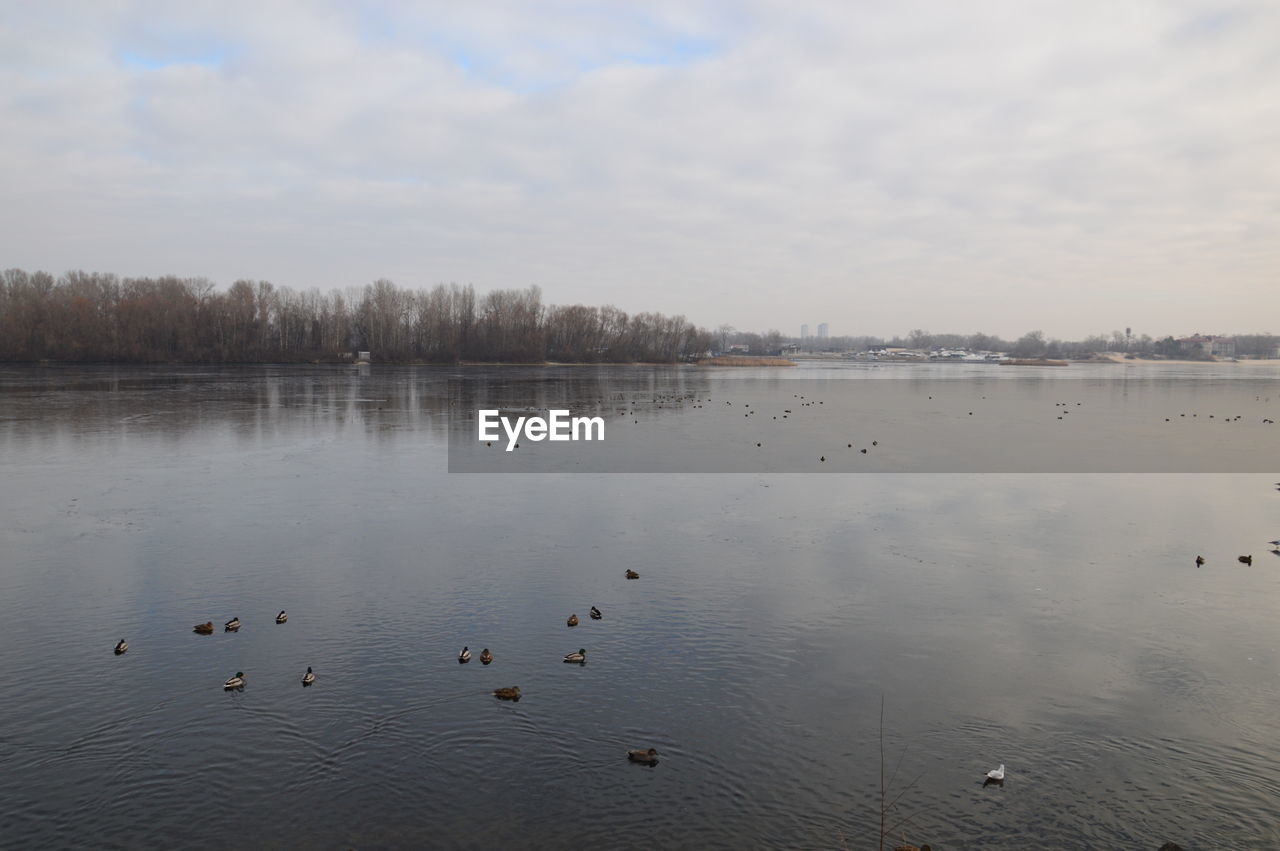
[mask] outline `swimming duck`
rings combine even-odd
[[[657,751],[652,747],[647,750],[634,750],[628,751],[627,756],[630,761],[650,765],[656,765],[657,761]]]
[[[493,654],[486,648],[481,651],[480,660],[483,665],[489,665],[493,660]]]
[[[1205,563],[1205,559],[1201,556],[1197,555],[1195,562],[1197,567],[1201,566]]]
[[[224,628],[227,631],[234,631],[239,629],[241,625],[241,620],[237,617],[236,617],[225,623]]]
[[[193,632],[200,634],[212,634],[214,630],[213,623],[211,622],[205,622],[207,623],[195,625],[193,628]]]
[[[507,700],[518,701],[521,695],[519,687],[514,686],[495,689],[493,693],[498,699]]]
[[[127,651],[129,646],[127,642],[122,638],[115,647],[114,650],[115,654],[118,655],[122,654]]]
[[[568,654],[564,657],[563,661],[567,663],[585,663],[586,650],[580,648],[580,650],[575,653]]]
[[[276,616],[275,621],[278,624],[282,624],[288,621],[288,617],[285,611],[281,610],[279,614]]]
[[[625,575],[626,579],[635,579],[639,578],[639,574],[635,571],[631,569],[627,569]]]
[[[1238,561],[1243,564],[1250,565],[1252,564],[1252,556],[1250,555],[1238,556]]]
[[[461,663],[468,663],[472,657],[471,652],[467,646],[464,646],[458,657],[458,661]]]
[[[1000,764],[999,768],[988,771],[986,776],[988,780],[1002,782],[1005,776],[1005,768],[1004,764]]]
[[[595,619],[598,620],[602,618],[602,614],[598,608],[593,605],[590,609],[589,615],[591,619]]]
[[[230,690],[243,687],[244,683],[244,676],[243,672],[237,672],[235,676],[224,682],[224,689]]]
[[[315,676],[310,666],[309,666],[302,678],[302,685],[307,686],[312,684],[315,680]]]
[[[570,616],[567,620],[567,625],[570,627],[578,626],[579,620],[576,613]]]

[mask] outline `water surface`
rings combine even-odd
[[[1265,544],[1280,536],[1279,454],[1260,455],[1253,473],[928,473],[882,468],[865,475],[795,474],[789,460],[772,474],[448,474],[449,380],[535,384],[538,395],[583,407],[626,396],[636,451],[710,434],[710,408],[657,408],[655,395],[714,392],[712,383],[735,378],[756,404],[792,406],[787,382],[887,377],[949,382],[946,392],[981,397],[1004,370],[813,366],[777,373],[622,367],[561,369],[304,368],[6,369],[0,371],[0,661],[10,685],[0,706],[0,830],[12,846],[242,845],[355,847],[609,844],[618,847],[875,847],[881,698],[887,754],[898,775],[906,839],[938,848],[1115,847],[1276,847],[1277,829],[1280,559]],[[1240,384],[1226,367],[1150,369],[1136,376],[1188,413],[1208,394],[1249,412],[1248,441],[1262,454],[1279,435],[1259,423],[1280,401],[1256,385],[1277,375],[1254,367]],[[806,408],[806,425],[776,439],[799,459],[810,438],[845,427],[842,417]],[[1014,381],[1052,401],[1060,372]],[[239,633],[192,634],[194,622],[243,619]],[[462,645],[494,650],[492,666],[456,663]],[[661,752],[655,768],[626,763],[626,749],[653,746]],[[1190,451],[1212,430],[1196,420],[1175,442]],[[502,704],[489,691],[519,684],[525,699]],[[984,771],[1005,762],[1004,786],[983,788]],[[227,694],[219,684],[242,669],[247,688]],[[585,667],[559,662],[579,646],[589,649]],[[318,673],[311,689],[298,682],[308,664]],[[119,658],[110,649],[123,636],[132,648]]]

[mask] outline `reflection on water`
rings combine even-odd
[[[1248,475],[485,475],[447,475],[448,378],[477,371],[284,369],[6,370],[0,374],[0,623],[0,658],[9,686],[0,708],[0,783],[8,844],[137,846],[225,841],[296,846],[522,845],[870,847],[876,842],[880,696],[890,759],[903,754],[899,785],[921,776],[900,806],[915,818],[906,838],[940,847],[1269,847],[1280,842],[1274,816],[1280,675],[1275,612],[1280,566],[1264,542],[1280,537],[1276,463]],[[706,391],[717,376],[676,369],[483,370],[495,387],[530,381],[539,400],[608,405],[615,396]],[[237,633],[192,634],[192,624],[239,616]],[[494,651],[493,665],[456,663],[462,645]],[[662,756],[655,768],[628,763],[626,751],[654,746]],[[983,788],[986,770],[1005,762],[1005,784]],[[494,700],[494,687],[520,685],[519,703]],[[666,428],[694,412],[649,410]],[[236,670],[247,673],[243,692],[220,688]],[[584,667],[560,662],[580,646],[589,649]]]

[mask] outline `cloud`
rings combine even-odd
[[[834,333],[894,333],[910,327],[1019,333],[1032,326],[1070,337],[1127,325],[1153,332],[1254,327],[1277,308],[1280,103],[1279,13],[1268,4],[1010,2],[964,4],[482,3],[50,4],[24,14],[0,12],[0,177],[9,199],[0,216],[3,265],[270,279],[291,286],[343,286],[384,276],[410,286],[457,280],[485,287],[542,285],[548,298],[686,313],[697,322],[760,328],[829,321]]]

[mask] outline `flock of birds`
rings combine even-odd
[[[658,751],[653,748],[628,750],[627,755],[628,760],[634,762],[652,766],[657,764]],[[522,695],[519,685],[494,689],[492,694],[500,700],[519,701]],[[587,653],[586,648],[581,648],[563,656],[563,663],[585,665]],[[472,654],[468,646],[464,646],[458,656],[459,664],[471,662]],[[484,666],[493,662],[493,655],[487,647],[481,651],[479,659]],[[588,612],[591,620],[601,620],[604,614],[593,604]],[[573,613],[566,620],[568,628],[576,627],[580,623],[577,613]],[[624,576],[628,580],[639,579],[639,573],[631,569],[627,569]]]
[[[239,670],[235,675],[224,681],[223,686],[224,690],[238,690],[243,689],[245,682],[245,673]],[[214,634],[214,623],[210,621],[200,624],[196,624],[193,628],[194,633],[204,635]],[[238,616],[224,623],[224,632],[237,632],[243,624]],[[310,686],[315,680],[315,675],[310,665],[300,679],[303,686]],[[114,653],[118,656],[128,651],[130,645],[122,637],[114,647]],[[275,624],[285,624],[288,620],[288,616],[285,610],[281,610],[275,617]]]
[[[653,748],[629,750],[626,755],[630,761],[650,765],[656,765],[658,752]],[[522,695],[519,685],[494,689],[492,694],[500,700],[519,701]],[[245,687],[245,672],[239,671],[223,682],[222,687],[226,691],[241,690]],[[587,651],[584,647],[563,656],[563,662],[581,665],[585,664]],[[210,635],[215,631],[213,622],[209,621],[192,627],[195,634]],[[312,685],[317,677],[309,665],[301,678],[301,683],[304,687]],[[224,632],[234,632],[240,629],[242,622],[237,616],[224,623]],[[483,648],[479,656],[480,663],[487,666],[493,662],[495,655],[487,648]],[[458,655],[459,664],[471,662],[473,652],[465,645]],[[130,644],[122,637],[114,647],[114,654],[118,656],[128,651]],[[604,614],[593,604],[588,612],[591,620],[601,620]],[[282,610],[275,617],[275,624],[284,624],[289,620],[286,611]],[[574,627],[580,623],[575,612],[567,620],[567,626]],[[639,578],[639,573],[631,569],[626,569],[625,578],[630,580]]]

